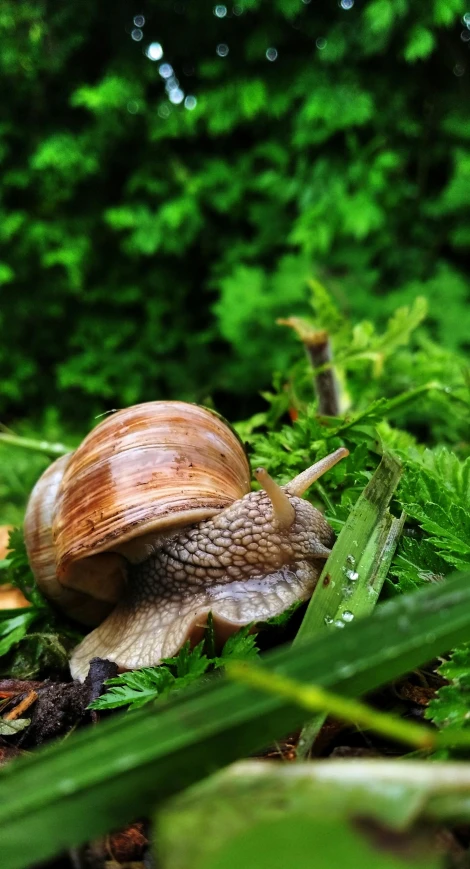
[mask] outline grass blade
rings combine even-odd
[[[203,869],[233,839],[246,832],[247,826],[271,819],[288,831],[291,818],[300,812],[311,821],[321,821],[335,816],[346,820],[352,817],[369,818],[400,832],[409,829],[417,822],[434,820],[455,822],[459,819],[467,824],[470,819],[470,763],[432,763],[421,761],[403,761],[348,759],[292,764],[249,761],[237,763],[168,801],[157,814],[156,825],[159,865],[164,869]]]
[[[131,714],[121,713],[95,727],[71,735],[67,740],[36,752],[34,756],[13,762],[0,771],[0,840],[2,844],[2,869],[24,869],[73,845],[77,845],[148,812],[153,805],[227,764],[264,746],[302,724],[307,713],[284,698],[267,695],[217,677],[211,683],[166,703],[159,703]],[[470,627],[470,574],[466,572],[449,581],[381,605],[371,616],[361,619],[341,631],[313,638],[294,648],[281,649],[264,657],[264,667],[300,681],[311,681],[344,695],[357,696],[426,662],[468,638]]]
[[[401,465],[392,457],[385,454],[375,473],[353,508],[324,567],[297,636],[294,641],[295,645],[326,630],[336,630],[354,619],[371,613],[375,606],[390,566],[399,536],[403,527],[405,515],[398,519],[391,516],[388,507],[401,475]],[[297,758],[302,759],[308,756],[318,733],[326,718],[326,714],[317,714],[303,729],[297,746]]]
[[[296,644],[326,628],[334,630],[335,623],[341,620],[345,611],[356,616],[370,613],[374,607],[386,574],[381,564],[386,553],[388,565],[393,557],[393,543],[396,539],[397,527],[387,509],[401,475],[401,466],[392,456],[384,455],[375,473],[356,503],[339,535],[333,550],[325,565],[294,643]]]

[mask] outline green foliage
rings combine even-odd
[[[443,579],[449,570],[449,566],[467,570],[470,565],[470,549],[468,545],[470,522],[470,458],[463,462],[445,448],[439,448],[433,451],[426,450],[418,459],[410,459],[402,479],[398,495],[399,502],[409,517],[419,523],[420,530],[417,538],[404,538],[395,561],[394,572],[399,581],[399,587],[404,591],[423,582],[437,582]]]
[[[440,665],[439,672],[450,684],[444,686],[439,689],[434,699],[430,702],[425,716],[432,720],[438,728],[451,728],[459,730],[468,729],[469,725],[470,681],[470,648],[467,644],[454,650],[449,659]]]
[[[266,695],[240,684],[231,683],[222,676],[195,690],[162,703],[150,704],[130,715],[116,714],[96,727],[82,730],[36,754],[5,765],[0,771],[0,828],[2,844],[2,869],[22,869],[58,853],[70,845],[78,846],[135,818],[148,815],[150,807],[240,757],[246,756],[299,727],[307,713],[279,694]],[[359,696],[409,671],[462,642],[470,627],[470,590],[468,573],[443,584],[385,604],[371,615],[332,635],[304,641],[296,648],[286,647],[264,657],[264,671],[314,684],[344,696]],[[399,788],[401,802],[407,795]],[[391,801],[398,790],[394,784]]]
[[[202,869],[237,869],[241,864],[247,869],[282,869],[290,863],[298,869],[312,869],[312,854],[315,854],[315,869],[328,869],[332,866],[340,866],[344,869],[361,869],[372,866],[376,869],[441,869],[443,864],[437,855],[431,857],[426,853],[411,856],[407,859],[375,844],[357,826],[343,818],[320,817],[323,813],[321,807],[315,819],[307,818],[303,809],[291,812],[281,820],[269,818],[258,821],[224,841],[213,855],[209,850],[209,858],[195,864]],[[175,865],[170,857],[169,867]]]
[[[246,626],[230,637],[225,644],[219,657],[209,657],[203,652],[207,642],[202,641],[191,650],[187,642],[176,657],[164,659],[160,666],[144,668],[124,673],[107,681],[108,692],[90,704],[91,709],[104,710],[127,706],[131,709],[137,709],[149,702],[178,692],[197,681],[206,673],[220,668],[234,660],[249,660],[258,655],[255,638],[249,634],[250,627]]]
[[[71,4],[53,6],[45,0],[4,0],[0,13],[1,73],[5,89],[0,136],[0,238],[3,243],[0,360],[4,422],[27,415],[39,420],[53,399],[71,430],[86,430],[94,413],[143,400],[168,396],[201,401],[211,395],[228,418],[244,417],[256,404],[255,391],[267,388],[273,369],[284,370],[296,357],[295,339],[274,325],[276,316],[309,314],[307,279],[313,275],[330,286],[341,310],[381,323],[398,305],[410,306],[417,295],[428,298],[430,320],[416,332],[415,346],[421,346],[422,362],[406,373],[408,389],[421,384],[429,337],[460,353],[468,343],[465,319],[468,289],[463,262],[470,238],[468,217],[469,125],[462,89],[465,85],[465,44],[460,38],[464,1],[365,0],[346,9],[337,4],[303,4],[296,0],[247,0],[219,19],[210,6],[146,3],[142,41],[131,38],[132,16],[124,3],[109,17],[93,0],[82,0],[79,17]],[[168,99],[175,79],[165,80],[145,52],[157,38],[184,94],[197,98],[191,109]],[[348,365],[368,336],[358,332]],[[385,389],[395,389],[398,373],[394,365]],[[229,46],[225,57],[215,53],[220,43]],[[274,46],[278,54],[272,63],[265,52]]]
[[[5,583],[20,589],[30,603],[29,607],[11,610],[0,609],[0,675],[23,679],[33,679],[40,675],[62,674],[68,671],[68,658],[71,650],[80,640],[82,636],[76,627],[68,623],[66,619],[51,608],[37,587],[29,566],[22,533],[18,528],[10,533],[9,544],[10,550],[8,558],[0,562],[0,586]]]

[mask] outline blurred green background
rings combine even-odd
[[[259,391],[270,387],[273,373],[286,371],[300,353],[294,334],[276,325],[275,317],[311,313],[308,278],[323,282],[341,311],[354,320],[368,318],[380,329],[393,309],[425,295],[430,313],[419,335],[462,355],[470,343],[465,258],[470,241],[470,142],[469,95],[470,7],[460,0],[330,0],[241,0],[234,5],[170,0],[56,3],[51,0],[3,0],[0,9],[2,100],[0,130],[1,180],[0,422],[18,431],[75,441],[101,412],[140,401],[166,397],[211,402],[232,421],[264,408]]]

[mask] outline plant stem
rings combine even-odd
[[[326,331],[313,333],[310,340],[303,342],[314,371],[314,379],[315,389],[318,399],[318,414],[337,417],[340,413],[339,390],[332,362],[332,351],[329,336]],[[318,370],[321,366],[325,366],[322,370]]]
[[[5,432],[0,433],[0,444],[5,444],[26,449],[32,451],[42,453],[51,457],[60,457],[72,451],[72,448],[59,443],[52,443],[42,440],[38,440],[24,437]]]
[[[441,734],[435,733],[429,728],[412,722],[404,721],[394,716],[377,711],[359,701],[343,697],[325,690],[318,686],[306,685],[271,671],[267,671],[257,666],[240,662],[233,662],[226,667],[228,677],[254,688],[283,697],[310,711],[333,715],[338,719],[373,730],[386,737],[405,743],[422,750],[429,750],[435,747]],[[466,740],[462,744],[470,744],[470,730]]]
[[[332,349],[329,335],[327,331],[314,329],[307,321],[297,317],[276,320],[279,325],[285,325],[293,329],[301,340],[313,368],[314,386],[318,401],[318,415],[338,417],[340,414],[340,402],[338,385],[332,361]]]

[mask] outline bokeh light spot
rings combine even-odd
[[[167,104],[163,103],[158,108],[157,112],[160,118],[164,119],[168,119],[170,116],[171,112],[171,108]]]
[[[136,28],[140,28],[144,26],[145,24],[145,17],[142,15],[136,15],[133,20],[133,22]]]
[[[162,78],[166,79],[170,78],[173,74],[173,69],[171,65],[167,63],[165,63],[160,65],[159,69],[159,73]]]
[[[171,89],[169,93],[169,98],[170,102],[176,105],[180,104],[184,99],[184,92],[178,87]]]
[[[217,45],[216,52],[220,57],[224,57],[228,55],[229,51],[229,49],[228,45],[224,43],[219,43],[221,44]]]
[[[143,31],[139,28],[134,28],[131,33],[131,36],[134,41],[141,41],[143,37]]]
[[[327,40],[323,37],[318,37],[316,40],[316,46],[319,50],[323,50],[326,46],[327,44]]]
[[[224,5],[216,5],[214,8],[214,15],[219,18],[224,18],[227,14],[227,7]]]
[[[163,55],[163,50],[161,44],[157,42],[152,42],[147,49],[146,54],[149,59],[153,61],[157,61],[161,59]]]
[[[197,100],[195,96],[191,95],[189,95],[185,98],[184,103],[184,105],[186,109],[191,110],[195,109],[197,104]]]

